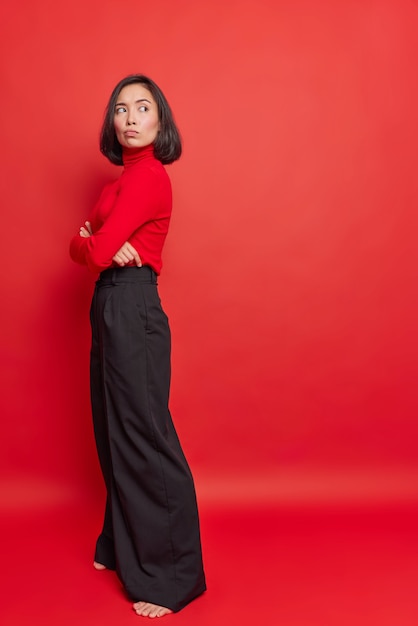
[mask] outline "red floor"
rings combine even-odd
[[[268,624],[286,626],[418,626],[418,504],[342,505],[271,505],[267,503],[231,505],[203,501],[200,505],[202,534],[209,592],[178,614],[164,618],[164,623],[182,626]],[[32,625],[119,626],[148,623],[147,618],[139,618],[131,611],[113,572],[95,572],[91,565],[92,550],[101,515],[97,506],[74,500],[46,507],[32,491],[25,507],[13,502],[3,503],[0,523],[2,572],[0,618],[1,626]]]

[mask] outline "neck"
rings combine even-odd
[[[135,164],[139,161],[149,158],[154,158],[154,147],[152,143],[148,145],[143,147],[137,148],[127,148],[123,147],[122,152],[122,157],[124,166],[128,167]]]

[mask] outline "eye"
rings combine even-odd
[[[115,114],[123,113],[126,112],[126,108],[122,106],[120,106],[115,109]]]
[[[139,111],[141,112],[145,112],[148,111],[148,107],[144,105],[142,105],[139,107]]]

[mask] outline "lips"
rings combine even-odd
[[[128,137],[133,137],[137,135],[138,133],[138,132],[133,130],[129,130],[124,132],[124,135]]]

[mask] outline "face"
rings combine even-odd
[[[157,136],[160,126],[157,105],[149,90],[142,84],[137,83],[125,86],[120,92],[117,99],[114,114],[114,126],[116,135],[119,142],[123,147],[133,149],[147,146],[153,143]]]

